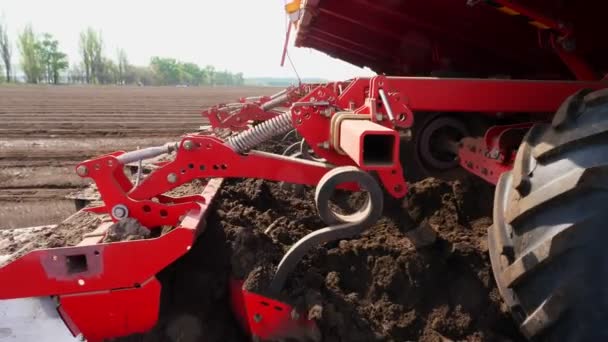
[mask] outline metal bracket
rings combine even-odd
[[[341,149],[340,144],[340,125],[342,121],[346,119],[355,120],[371,120],[371,115],[357,114],[350,112],[337,112],[331,117],[330,126],[330,144],[336,151],[338,153],[342,155],[346,155],[346,152]]]

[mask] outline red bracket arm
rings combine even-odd
[[[256,151],[252,151],[247,154],[238,154],[219,139],[207,136],[189,135],[183,137],[174,160],[163,164],[149,175],[135,188],[124,173],[123,167],[117,158],[122,152],[83,162],[76,168],[81,170],[86,167],[87,176],[94,180],[104,201],[105,206],[89,209],[95,212],[110,212],[117,204],[127,208],[130,217],[134,217],[143,225],[150,228],[166,225],[175,226],[183,215],[197,206],[196,202],[204,202],[204,198],[197,196],[174,198],[163,194],[181,185],[196,179],[207,178],[228,178],[232,177],[259,178],[275,181],[284,181],[290,183],[316,185],[322,176],[334,166],[331,165]]]

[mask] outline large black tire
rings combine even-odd
[[[525,336],[533,340],[570,341],[608,341],[608,90],[594,92],[582,91],[570,97],[557,112],[552,123],[533,126],[518,151],[513,170],[502,175],[496,189],[493,218],[494,224],[489,230],[489,247],[494,275],[501,293]]]

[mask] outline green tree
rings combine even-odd
[[[99,83],[104,84],[114,84],[119,82],[119,78],[118,74],[119,74],[117,65],[110,59],[103,57],[101,65],[98,71],[97,79]]]
[[[30,24],[18,35],[18,43],[21,54],[21,65],[26,77],[28,83],[38,83],[40,80],[42,75],[43,69],[40,52],[41,50],[40,43],[35,34]]]
[[[126,80],[127,84],[148,85],[158,84],[155,73],[153,71],[150,67],[144,67],[132,66],[127,69]]]
[[[226,71],[216,72],[215,75],[215,80],[214,84],[219,85],[229,85],[230,83],[230,77],[229,73],[225,70]]]
[[[180,71],[180,83],[184,83],[190,85],[199,85],[203,84],[203,75],[202,71],[199,66],[193,63],[179,63]]]
[[[85,73],[86,83],[95,83],[99,82],[99,78],[103,70],[104,65],[103,52],[103,40],[100,32],[97,32],[93,29],[89,27],[85,31],[81,32],[80,37],[79,45]]]
[[[67,55],[59,50],[58,46],[59,44],[57,40],[53,39],[52,35],[45,33],[42,40],[38,45],[40,49],[40,53],[41,63],[44,70],[43,75],[47,83],[59,84],[59,80],[60,72],[68,68]]]
[[[171,58],[167,58],[153,57],[150,63],[150,66],[156,76],[158,80],[160,85],[174,85],[179,84],[181,78],[180,75],[180,68],[178,63],[175,59]]]
[[[12,66],[11,62],[12,52],[11,45],[8,37],[7,28],[1,21],[0,24],[0,55],[3,61],[4,65],[4,69],[6,77],[5,78],[7,82],[11,82],[11,74]]]
[[[117,66],[118,78],[118,82],[121,84],[126,84],[126,77],[128,72],[129,66],[129,65],[126,53],[123,49],[119,49],[117,53],[117,59],[118,63]]]
[[[240,72],[234,75],[234,85],[238,85],[239,86],[244,85],[244,76],[242,72]]]
[[[207,65],[204,69],[206,80],[205,84],[210,85],[215,85],[215,81],[216,77],[215,67],[210,65]]]
[[[86,80],[84,71],[84,67],[81,65],[73,64],[69,71],[68,72],[68,82],[71,83],[85,83]]]

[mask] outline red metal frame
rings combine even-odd
[[[362,78],[353,80],[339,96],[329,87],[320,86],[304,97],[301,101],[328,101],[333,105],[361,114],[371,115],[372,121],[390,128],[405,128],[413,126],[416,112],[442,112],[453,113],[460,112],[464,115],[479,113],[489,116],[500,116],[504,118],[524,114],[534,115],[538,121],[548,120],[566,98],[581,89],[598,89],[607,88],[608,84],[604,82],[541,81],[490,79],[456,79],[389,77],[378,76],[370,79]],[[336,165],[353,165],[352,159],[329,148],[324,143],[330,141],[331,132],[326,129],[320,129],[329,119],[317,108],[304,106],[292,108],[292,113],[295,126],[317,155]],[[503,132],[495,127],[486,138],[468,142],[475,147],[476,153],[471,153],[464,149],[460,151],[461,164],[464,168],[494,184],[501,173],[510,169],[510,155],[518,146],[510,146],[511,150],[500,149],[501,161],[480,155],[476,151],[492,151],[494,135]],[[401,173],[401,165],[388,172],[379,172],[380,177],[389,193],[397,197],[402,196],[407,190],[405,181],[394,176]],[[389,95],[390,106],[397,117],[403,115],[404,120],[393,123],[386,119],[386,110],[382,108],[378,93],[383,88]],[[514,126],[507,126],[508,131],[530,127],[530,123],[522,123]],[[379,113],[382,121],[376,120]]]
[[[316,155],[335,165],[357,165],[347,154],[341,154],[329,145],[331,140],[330,116],[324,114],[323,111],[336,104],[339,99],[332,86],[319,86],[300,100],[304,103],[329,102],[328,108],[322,109],[317,106],[295,106],[291,109],[294,126],[314,151]],[[368,80],[360,79],[353,82],[365,82],[371,90],[371,94],[376,95],[353,112],[357,114],[371,116],[372,121],[389,128],[393,129],[398,126],[407,127],[413,123],[413,116],[405,116],[403,122],[391,122],[383,111],[378,109],[376,101],[379,84],[388,86],[386,78],[379,76]],[[403,176],[403,172],[400,162],[390,167],[371,168],[362,166],[363,170],[376,171],[387,192],[397,198],[403,197],[407,192],[407,184]],[[390,93],[390,103],[399,114],[399,108],[404,108],[403,99],[397,95]],[[379,120],[378,115],[383,117]],[[347,93],[345,89],[343,95]],[[398,149],[394,152],[398,154]]]
[[[126,336],[136,333],[143,333],[149,331],[156,323],[158,316],[160,304],[161,286],[158,280],[153,277],[139,287],[109,290],[96,292],[65,295],[59,297],[59,313],[74,336],[82,335],[90,342],[100,342],[112,337]]]
[[[447,113],[467,119],[480,113],[489,118],[501,117],[503,124],[488,128],[483,137],[464,137],[458,150],[459,163],[465,169],[495,185],[501,174],[511,169],[516,150],[525,132],[536,122],[548,121],[564,100],[579,90],[607,88],[607,82],[590,82],[599,78],[594,72],[608,69],[608,42],[594,37],[603,29],[602,15],[608,11],[607,2],[590,9],[582,2],[573,1],[561,8],[551,1],[535,2],[534,7],[517,0],[492,0],[532,19],[541,31],[485,6],[466,6],[464,1],[431,0],[406,2],[308,0],[297,27],[296,45],[312,47],[357,65],[370,67],[378,72],[400,75],[428,75],[434,72],[463,72],[467,75],[508,75],[512,77],[531,77],[572,78],[562,66],[563,62],[580,82],[402,77],[380,76],[319,85],[301,85],[286,90],[287,96],[279,105],[289,107],[293,125],[318,157],[326,160],[327,164],[289,158],[256,151],[238,154],[221,139],[199,135],[182,136],[175,159],[161,164],[135,188],[118,159],[124,152],[117,152],[80,163],[86,175],[95,181],[104,202],[103,206],[87,210],[108,214],[117,204],[126,207],[130,215],[149,228],[165,225],[177,226],[174,230],[158,238],[101,244],[106,224],[77,246],[32,251],[0,269],[0,299],[39,296],[57,296],[59,312],[72,332],[83,335],[91,342],[148,330],[157,320],[161,287],[155,275],[185,253],[194,242],[197,230],[204,229],[204,218],[219,186],[215,181],[210,182],[201,196],[171,197],[163,194],[194,179],[216,177],[247,177],[314,185],[334,166],[355,165],[361,158],[361,130],[333,141],[341,128],[332,127],[332,118],[339,112],[364,116],[396,137],[398,131],[413,128],[418,113]],[[232,304],[245,330],[256,337],[268,340],[315,334],[315,323],[294,313],[292,306],[242,289],[242,280],[233,280],[231,284]],[[241,98],[238,103],[213,107],[202,113],[213,127],[237,132],[249,129],[249,122],[269,120],[279,114],[266,105],[277,97]],[[388,166],[360,165],[363,170],[377,173],[387,192],[397,198],[408,193],[401,163]],[[86,259],[86,269],[74,271],[68,267],[68,259],[74,256]],[[356,144],[350,151],[352,158],[336,147]],[[394,160],[399,152],[396,145]]]
[[[258,338],[262,340],[279,340],[298,337],[303,340],[307,340],[303,337],[312,337],[318,331],[315,322],[308,319],[296,311],[294,307],[272,299],[243,289],[243,281],[239,280],[232,280],[230,285],[231,289],[231,303],[233,311],[243,329],[250,335]],[[309,340],[316,340],[312,338]]]
[[[585,81],[591,81],[598,80],[600,77],[582,57],[575,51],[567,51],[564,47],[562,43],[560,43],[559,39],[554,36],[551,39],[551,43],[555,51],[562,61],[571,71],[575,75],[578,80]]]
[[[262,106],[267,103],[273,100],[270,96],[262,96],[254,98],[243,98],[239,99],[238,103],[226,104],[221,104],[207,109],[200,114],[208,120],[212,128],[217,129],[228,129],[235,132],[243,131],[249,128],[249,124],[253,121],[265,121],[276,116],[281,113],[273,110],[264,110]],[[285,90],[285,100],[280,102],[277,106],[287,108],[310,89],[310,85],[303,84],[296,87],[290,87]]]
[[[247,129],[250,122],[253,121],[263,121],[275,117],[277,113],[264,111],[255,104],[245,104],[234,112],[229,111],[226,106],[219,106],[208,109],[201,114],[207,118],[212,128],[226,128],[232,131],[242,131]]]
[[[567,3],[554,1],[488,0],[454,1],[434,0],[407,2],[308,0],[297,23],[296,46],[313,48],[356,65],[369,67],[378,73],[393,75],[429,75],[435,72],[456,72],[474,76],[508,75],[518,78],[530,78],[573,79],[563,67],[558,55],[544,44],[539,44],[538,31],[554,34],[561,38],[576,38],[577,53],[588,65],[590,70],[602,71],[608,69],[608,42],[597,38],[597,32],[605,32],[607,25],[602,16],[608,9],[608,3],[597,1],[593,3],[572,1]],[[503,6],[512,10],[504,12],[514,15],[505,15],[494,8]]]
[[[416,77],[386,77],[392,90],[399,93],[405,104],[410,111],[439,112],[459,112],[482,113],[495,117],[496,113],[529,113],[552,114],[566,98],[581,89],[602,89],[608,86],[607,82],[541,81],[493,79],[420,78]],[[342,106],[347,106],[352,100],[355,107],[363,106],[370,80],[365,78],[360,78],[352,82],[339,98],[338,103]]]
[[[495,158],[491,157],[490,152],[483,138],[466,138],[461,141],[462,145],[458,154],[460,165],[469,172],[483,179],[492,184],[497,184],[499,177],[503,173],[511,170],[513,161],[515,156],[514,152],[510,151],[511,153],[505,157],[506,159]]]
[[[552,30],[559,33],[563,36],[569,36],[573,33],[572,28],[556,19],[548,16],[544,14],[539,11],[521,4],[515,0],[492,0],[492,2],[499,4],[507,8],[531,19]]]
[[[204,201],[195,203],[196,207],[187,213],[177,228],[159,238],[109,243],[101,243],[107,225],[92,234],[76,247],[71,247],[35,250],[0,268],[0,279],[12,279],[0,283],[0,299],[46,296],[58,296],[59,312],[69,328],[75,334],[82,334],[90,341],[94,342],[109,338],[147,331],[156,323],[159,303],[160,287],[155,275],[189,250],[194,241],[196,231],[205,230],[205,217],[208,213],[209,206],[221,184],[221,180],[212,180],[207,185],[201,195]],[[67,260],[68,256],[83,256],[86,260],[86,268],[77,272],[70,271]]]

